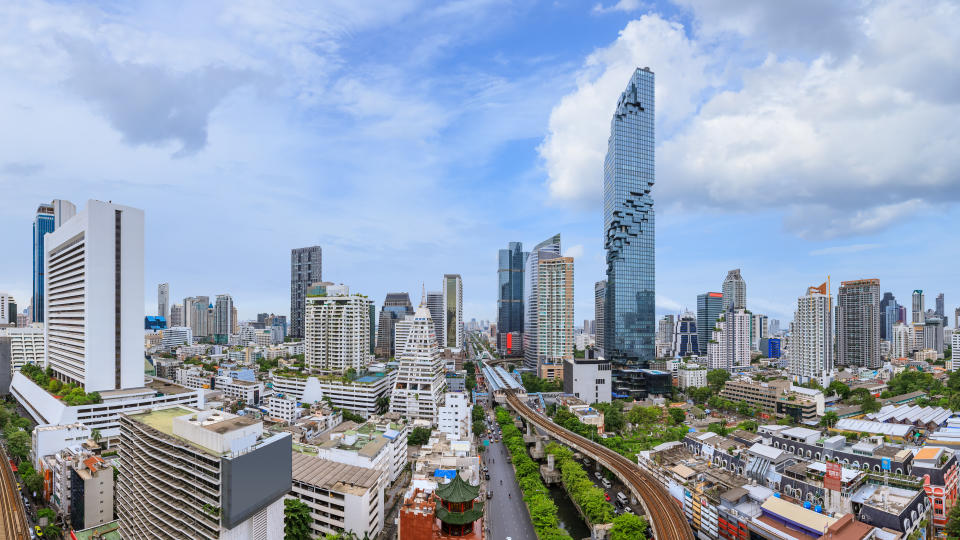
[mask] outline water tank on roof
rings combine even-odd
[[[803,506],[806,509],[811,509],[811,505],[812,506],[810,501],[804,501]]]
[[[814,509],[817,513],[822,513],[823,509],[821,505],[816,505]]]

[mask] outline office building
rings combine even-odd
[[[394,339],[396,322],[403,319],[407,315],[413,315],[414,311],[408,293],[404,292],[387,293],[387,295],[381,310],[377,327],[377,340],[375,353],[377,357],[386,358],[395,358],[397,354]]]
[[[690,362],[683,362],[678,367],[677,375],[678,383],[678,387],[682,389],[691,388],[698,388],[705,387],[707,383],[706,375],[708,371],[705,367],[699,364]]]
[[[703,355],[707,355],[707,345],[712,337],[712,329],[716,321],[723,309],[723,294],[718,292],[709,292],[698,295],[697,300],[697,323],[699,354]]]
[[[214,311],[214,317],[213,330],[214,342],[220,344],[226,344],[233,331],[235,324],[234,314],[235,310],[231,296],[227,294],[216,295]]]
[[[444,366],[434,333],[434,327],[429,311],[422,303],[416,310],[406,346],[398,356],[399,365],[396,382],[393,388],[390,401],[390,410],[411,419],[422,418],[436,424],[438,408],[443,404],[443,392],[445,391]]]
[[[698,324],[697,317],[692,313],[688,311],[679,316],[676,325],[676,329],[674,333],[674,341],[672,349],[674,355],[680,357],[686,357],[700,354]]]
[[[890,328],[897,322],[896,317],[896,308],[897,304],[894,295],[890,292],[884,292],[879,306],[880,316],[880,336],[882,340],[890,340]],[[894,315],[892,323],[887,317],[888,309],[892,306],[893,309],[888,310],[893,312]]]
[[[556,366],[556,370],[562,370],[563,361],[574,357],[574,261],[572,257],[540,258],[538,265],[538,331],[537,336],[538,376],[545,378],[542,365]]]
[[[522,345],[524,358],[523,366],[535,370],[537,366],[538,352],[538,333],[539,315],[537,304],[539,298],[538,291],[538,275],[540,259],[550,258],[560,256],[561,244],[560,234],[556,234],[536,245],[526,258],[523,274],[524,286],[523,298],[524,310]]]
[[[193,336],[190,327],[181,326],[179,327],[173,327],[165,329],[161,340],[161,347],[167,351],[171,351],[182,345],[190,346],[193,345]]]
[[[655,235],[652,190],[655,181],[654,156],[654,73],[647,68],[638,69],[633,74],[626,88],[619,98],[612,120],[604,166],[604,246],[606,251],[607,281],[604,339],[604,355],[615,364],[645,367],[655,356]]]
[[[333,406],[365,416],[377,413],[382,408],[383,398],[390,398],[391,389],[396,379],[397,370],[385,372],[367,372],[353,380],[335,377],[320,377],[297,374],[271,375],[270,380],[276,393],[311,404],[324,401],[328,398]]]
[[[0,328],[7,326],[11,326],[15,327],[17,325],[16,312],[17,312],[16,305],[12,297],[8,293],[0,292]]]
[[[205,338],[210,334],[209,329],[207,315],[208,308],[210,304],[208,296],[185,297],[183,304],[184,308],[185,326],[189,326],[195,338]]]
[[[169,283],[162,283],[158,285],[158,301],[157,316],[162,317],[169,322],[170,313],[169,308],[169,300],[170,297],[169,292]]]
[[[295,451],[292,456],[292,490],[290,494],[310,507],[310,530],[312,537],[317,538],[344,533],[353,533],[356,538],[377,538],[384,526],[384,489],[388,484],[385,473],[381,470],[349,465]]]
[[[914,290],[912,294],[912,309],[911,324],[923,324],[925,321],[925,300],[923,290]]]
[[[144,224],[142,210],[90,199],[85,209],[45,237],[45,336],[46,362],[59,380],[80,385],[88,392],[142,387],[144,383],[142,319],[144,312],[143,272]]]
[[[45,265],[44,258],[46,253],[44,236],[58,228],[76,214],[76,207],[68,201],[58,199],[49,204],[43,204],[38,207],[33,226],[33,297],[31,303],[33,322],[45,322]]]
[[[443,328],[444,332],[444,340],[443,347],[459,351],[464,347],[465,338],[463,320],[463,300],[462,279],[459,274],[445,274],[443,280],[443,293],[445,315]]]
[[[412,315],[406,315],[403,319],[396,322],[394,328],[394,338],[395,348],[397,355],[402,354],[407,342],[411,330],[413,326],[414,316]]]
[[[946,367],[951,371],[956,371],[960,366],[960,354],[955,355],[951,355],[951,360],[947,363]],[[952,351],[956,351],[960,352],[960,332],[954,332],[951,336],[951,345]]]
[[[723,302],[722,307],[723,311],[727,311],[731,306],[735,309],[746,309],[746,285],[741,275],[740,269],[735,269],[729,271],[723,282],[722,287]]]
[[[443,335],[444,305],[444,297],[442,291],[430,291],[426,293],[426,303],[429,310],[435,326],[435,331],[438,341],[438,346],[442,347]]]
[[[311,284],[322,281],[322,249],[319,245],[309,247],[291,249],[291,294],[289,335],[296,338],[302,338],[304,334],[304,324],[305,300],[307,289]]]
[[[172,327],[187,326],[184,316],[184,306],[181,304],[173,304],[170,308],[170,317],[167,322],[167,327]]]
[[[266,540],[281,540],[284,536],[284,497],[291,489],[292,449],[290,433],[265,433],[262,422],[220,411],[201,411],[180,406],[121,416],[121,435],[118,455],[123,472],[117,481],[117,511],[120,521],[120,532],[123,538],[173,538],[194,539],[259,538]]]
[[[943,293],[939,293],[936,298],[935,311],[935,315],[942,319],[946,322],[944,295]]]
[[[892,330],[893,326],[906,321],[900,320],[900,306],[893,299],[885,308],[881,308],[882,322],[881,330],[882,332],[882,339],[892,341]]]
[[[742,308],[738,309],[731,306],[722,313],[720,319],[714,323],[712,330],[712,338],[708,344],[707,358],[710,369],[719,369],[734,370],[749,367],[750,363],[750,341],[751,315]]]
[[[943,320],[937,317],[931,317],[926,319],[923,328],[923,349],[930,349],[936,351],[938,356],[942,356],[944,351],[944,343]]]
[[[880,310],[879,306],[881,297],[878,278],[842,282],[838,292],[836,320],[837,338],[837,364],[855,366],[872,369],[879,368],[881,364],[880,351]]]
[[[522,251],[522,242],[510,242],[507,249],[501,249],[498,253],[498,317],[497,321],[498,343],[498,349],[501,354],[507,354],[507,341],[511,341],[510,346],[514,337],[506,337],[512,335],[522,335],[524,328],[524,267],[529,254]],[[522,347],[509,347],[513,353]]]
[[[781,358],[782,350],[782,338],[770,338],[766,340],[767,344],[766,351],[766,357],[773,359],[777,359]]]
[[[372,300],[358,294],[350,295],[349,289],[344,286],[337,295],[315,296],[306,296],[305,305],[305,360],[308,368],[325,374],[342,373],[351,368],[359,372],[374,359],[369,350],[370,320],[369,310]]]
[[[590,358],[588,359],[566,359],[563,364],[563,377],[564,393],[571,394],[588,403],[594,403],[598,402],[609,403],[612,396],[611,391],[612,377],[611,364],[602,358]]]
[[[658,323],[658,329],[656,341],[657,349],[657,358],[673,356],[674,334],[676,327],[675,317],[671,314],[663,317]]]
[[[37,325],[23,328],[0,328],[0,337],[7,337],[10,341],[10,365],[7,375],[12,377],[12,374],[18,372],[24,365],[29,364],[43,365],[45,348],[44,341],[44,330]]]
[[[467,394],[463,392],[446,392],[444,399],[444,405],[439,407],[438,414],[437,429],[441,432],[446,433],[456,440],[469,440],[472,433],[472,404]]]
[[[603,350],[604,338],[604,319],[606,307],[606,280],[595,282],[595,287],[594,291],[595,295],[595,341],[599,356],[606,356]]]
[[[834,369],[833,348],[832,299],[826,282],[817,287],[809,287],[806,294],[798,299],[789,345],[790,361],[790,372],[796,382],[805,383],[815,378],[822,386],[828,385]]]

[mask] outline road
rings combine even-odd
[[[16,481],[9,465],[9,459],[4,449],[0,446],[0,497],[0,538],[12,540],[26,540],[30,538],[30,534],[24,513],[21,497],[16,488]]]
[[[517,414],[549,432],[551,436],[589,456],[615,473],[631,490],[633,495],[639,499],[649,520],[655,538],[663,540],[694,540],[694,535],[681,509],[661,484],[637,465],[619,454],[601,445],[558,426],[543,415],[533,410],[514,395],[508,392],[507,399],[509,404]]]

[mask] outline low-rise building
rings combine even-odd
[[[31,453],[30,458],[35,470],[40,470],[42,457],[55,454],[66,448],[78,446],[91,437],[91,429],[81,423],[74,423],[65,425],[56,425],[36,426],[31,433]]]
[[[439,431],[434,431],[427,443],[421,446],[413,466],[413,479],[422,482],[442,483],[458,474],[469,483],[480,484],[480,463],[476,445],[470,439],[462,440]]]
[[[580,399],[575,397],[561,396],[557,398],[558,406],[564,407],[576,416],[582,423],[596,427],[598,434],[604,435],[604,416],[603,412]]]
[[[460,392],[446,392],[444,404],[438,408],[438,430],[448,434],[458,439],[470,439],[472,432],[472,405],[466,393]]]
[[[312,536],[320,538],[327,534],[354,533],[357,538],[376,538],[384,528],[384,490],[387,473],[380,469],[359,467],[298,452],[293,452],[293,476],[292,489],[289,496],[300,500],[310,507],[312,520],[310,525]]]
[[[266,399],[264,404],[268,411],[270,417],[288,422],[292,422],[300,418],[304,410],[297,401],[293,399],[282,397],[271,396]]]
[[[10,337],[10,375],[19,371],[22,366],[26,364],[43,365],[45,349],[44,340],[44,331],[42,326],[20,327],[0,328],[0,337]]]
[[[367,373],[353,379],[339,376],[314,376],[289,370],[276,370],[271,374],[270,381],[275,392],[308,403],[316,403],[328,398],[333,405],[354,413],[366,416],[377,413],[382,407],[382,398],[389,397],[392,385],[396,378],[396,370],[389,370],[385,372]]]
[[[677,374],[678,386],[680,389],[705,387],[707,383],[706,375],[708,370],[703,365],[692,363],[681,363],[678,367]]]
[[[818,402],[811,397],[791,390],[792,382],[784,380],[777,380],[766,382],[755,381],[749,378],[728,379],[719,395],[723,398],[737,403],[743,401],[759,410],[761,418],[778,417],[791,417],[797,422],[815,422],[818,416],[818,409],[823,407],[822,402]]]
[[[70,524],[75,529],[84,529],[104,524],[113,521],[115,492],[113,467],[108,464],[99,456],[89,456],[74,464],[71,471],[71,487]]]
[[[612,377],[611,364],[602,358],[586,359],[575,359],[566,359],[563,364],[564,373],[563,380],[565,393],[573,395],[589,403],[595,403],[600,402],[607,403],[611,402],[611,391]]]
[[[381,416],[371,416],[366,423],[360,424],[350,421],[344,422],[329,431],[309,440],[310,448],[302,451],[313,452],[319,457],[328,460],[370,469],[380,469],[386,471],[388,482],[392,482],[398,478],[406,463],[406,447],[409,424],[398,415],[391,413]]]
[[[193,347],[193,338],[192,329],[187,326],[179,326],[165,329],[161,332],[162,336],[160,345],[164,350],[169,351],[174,350],[179,347],[188,348]],[[206,346],[201,346],[205,350]]]

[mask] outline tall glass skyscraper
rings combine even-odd
[[[559,233],[536,245],[526,258],[523,275],[524,287],[524,308],[525,314],[523,322],[524,330],[523,339],[523,363],[524,367],[536,369],[537,365],[538,351],[537,347],[538,341],[538,279],[539,261],[561,256],[561,238]]]
[[[522,333],[524,329],[523,297],[524,267],[528,254],[522,251],[522,242],[510,242],[507,249],[499,249],[498,280],[498,318],[497,322],[498,346],[502,353],[507,347],[507,335],[515,333]],[[513,349],[512,337],[509,349]]]
[[[720,314],[723,310],[723,306],[724,294],[717,292],[709,292],[698,295],[697,300],[697,319],[698,341],[699,354],[704,355],[707,353],[707,346],[712,336],[712,331]]]
[[[647,68],[636,69],[625,90],[620,96],[612,121],[604,167],[604,239],[607,267],[606,311],[604,319],[604,353],[614,364],[646,367],[655,356],[655,238],[653,201],[651,193],[655,178],[654,159],[654,73]]]
[[[33,227],[33,297],[32,306],[33,322],[44,322],[44,235],[55,231],[55,224],[54,209],[52,205],[43,204],[38,207]]]

